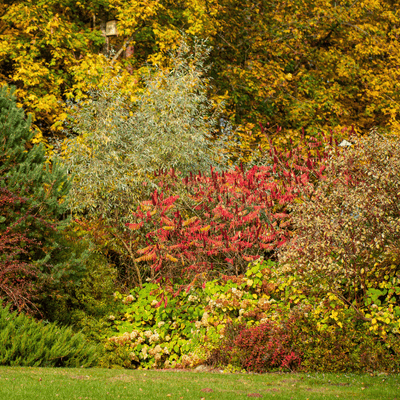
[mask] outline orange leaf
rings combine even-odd
[[[139,223],[127,223],[126,226],[130,228],[132,230],[136,230],[142,227],[143,225],[143,221]]]
[[[144,254],[148,252],[148,251],[154,247],[153,245],[150,245],[142,249],[137,250],[137,253],[140,254]]]

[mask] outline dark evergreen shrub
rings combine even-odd
[[[68,224],[67,212],[70,183],[66,169],[56,162],[47,160],[45,148],[42,144],[31,144],[35,132],[30,130],[31,121],[17,105],[14,93],[15,89],[4,86],[0,90],[0,295],[5,303],[11,303],[15,309],[37,312],[47,301],[46,285],[62,287],[67,283],[78,284],[85,272],[85,262],[87,255],[85,251],[76,252],[73,243],[76,239],[68,237],[63,231]]]
[[[82,333],[74,333],[71,328],[60,327],[52,323],[38,322],[32,318],[22,313],[18,315],[17,312],[10,312],[10,305],[5,308],[0,308],[0,365],[7,366],[63,367],[88,367],[96,365],[97,360],[100,352],[100,347],[90,344]]]

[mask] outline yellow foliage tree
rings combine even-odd
[[[269,122],[277,145],[287,147],[291,138],[296,140],[302,127],[310,136],[336,126],[339,132],[345,127],[352,127],[363,135],[375,125],[388,130],[398,127],[400,97],[398,88],[399,72],[399,18],[396,2],[385,0],[348,1],[310,0],[275,1],[259,0],[121,0],[71,1],[18,0],[0,6],[0,80],[17,85],[20,102],[34,114],[35,125],[48,134],[59,129],[64,116],[63,101],[69,96],[83,96],[91,84],[100,85],[112,75],[120,74],[121,90],[134,97],[141,88],[140,76],[147,63],[158,63],[168,69],[168,51],[177,48],[181,34],[208,40],[212,47],[209,92],[214,100],[225,101],[226,113],[223,123],[232,122],[232,139],[237,157],[247,161],[258,146],[269,147],[257,124]],[[117,36],[106,36],[105,23],[111,20],[116,20]]]
[[[91,27],[91,15],[104,6],[103,1],[87,2],[64,1],[22,0],[0,5],[0,81],[15,85],[17,89],[16,93],[20,103],[33,116],[33,127],[42,135],[59,130],[64,117],[63,102],[68,95],[82,91],[100,72],[99,68],[104,62],[104,55],[95,53],[91,49],[100,49],[104,40],[100,32]]]

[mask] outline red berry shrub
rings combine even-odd
[[[234,325],[232,323],[225,328],[225,335],[220,347],[214,350],[208,361],[209,364],[227,365],[231,365],[250,372],[262,373],[274,370],[297,370],[301,364],[301,354],[293,348],[293,337],[294,331],[292,327],[293,321],[289,320],[279,325],[271,320],[254,327],[248,327],[244,324]]]

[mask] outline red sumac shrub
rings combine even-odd
[[[162,277],[170,279],[179,278],[191,279],[201,273],[222,273],[230,275],[238,275],[244,273],[249,262],[264,256],[270,257],[271,253],[284,244],[291,235],[289,215],[286,211],[288,204],[299,198],[299,188],[311,180],[315,181],[323,178],[323,170],[324,152],[314,151],[321,143],[314,140],[308,144],[310,151],[307,156],[303,156],[304,148],[299,148],[283,154],[272,147],[270,153],[271,165],[256,166],[246,171],[243,166],[220,173],[212,169],[209,175],[191,174],[182,180],[173,172],[161,173],[158,179],[162,191],[154,191],[151,200],[143,201],[133,215],[133,222],[126,225],[135,233],[135,241],[144,244],[137,247],[136,266],[140,264],[143,271],[148,265],[153,272],[152,278]]]
[[[128,225],[132,230],[146,229],[147,246],[139,250],[137,262],[149,262],[156,272],[162,271],[163,275],[171,278],[192,272],[199,273],[212,270],[237,275],[244,272],[248,262],[259,258],[265,251],[272,250],[287,240],[287,213],[275,211],[277,205],[290,201],[296,195],[289,190],[281,190],[271,177],[269,167],[255,167],[246,173],[238,169],[220,174],[211,170],[211,176],[198,175],[185,178],[184,183],[190,204],[179,203],[179,196],[170,196],[155,191],[151,200],[143,202],[134,215],[136,222]]]

